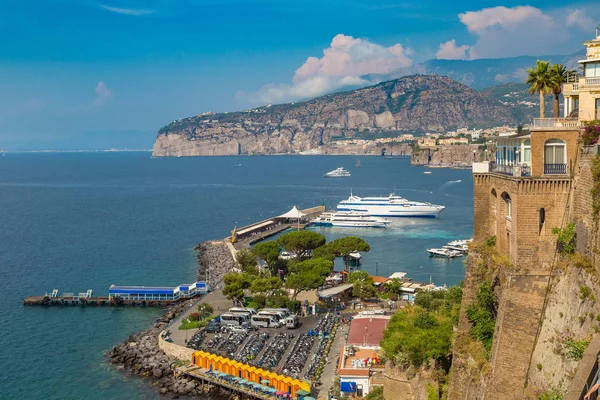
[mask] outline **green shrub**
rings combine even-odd
[[[494,247],[495,247],[496,243],[496,236],[494,235],[487,239],[485,246],[489,248]]]
[[[427,400],[439,400],[440,398],[439,393],[433,385],[429,384],[428,383],[426,388],[427,392]]]
[[[537,366],[538,371],[541,371],[543,368],[542,364],[540,363],[538,363]]]
[[[565,228],[553,228],[552,231],[553,234],[558,235],[557,242],[557,248],[558,252],[564,255],[570,254],[574,254],[575,250],[575,241],[576,235],[574,222],[569,222]]]
[[[590,294],[591,293],[591,289],[586,285],[581,285],[579,288],[580,292],[580,296],[579,296],[581,300],[585,300]]]
[[[537,395],[537,400],[562,400],[563,398],[563,394],[560,389],[556,388],[552,389],[549,389]]]
[[[430,359],[446,362],[450,359],[452,348],[453,327],[458,319],[462,294],[462,287],[453,287],[446,290],[435,292],[425,292],[417,294],[415,302],[424,306],[417,305],[399,310],[392,318],[384,334],[384,339],[381,344],[384,351],[385,357],[401,367],[406,367],[410,364],[418,367]]]
[[[593,215],[596,216],[599,214],[600,210],[600,155],[597,155],[593,160],[592,164],[591,169],[593,180],[593,186],[591,190],[592,198],[592,207]]]
[[[490,351],[495,327],[497,302],[494,296],[491,284],[487,282],[483,282],[480,286],[478,290],[476,302],[468,306],[466,310],[466,314],[469,320],[472,324],[470,331],[471,336],[481,342],[489,354]]]

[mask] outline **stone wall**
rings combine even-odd
[[[570,171],[576,163],[576,160],[578,148],[578,134],[577,130],[571,131],[536,131],[531,134],[531,146],[532,176],[542,176],[544,172],[544,143],[549,139],[559,139],[566,142],[567,164],[568,171]]]
[[[414,369],[411,367],[407,370],[402,370],[387,363],[384,373],[384,399],[397,400],[427,400],[427,386],[430,385],[437,387],[437,381],[431,378],[431,371],[423,370],[419,370],[419,373],[415,373]]]
[[[158,344],[160,349],[168,356],[179,360],[190,361],[192,360],[192,355],[195,351],[195,350],[169,342],[165,341],[162,337],[162,331],[158,338]]]
[[[475,153],[475,161],[483,161],[486,153],[479,150],[479,145],[475,144],[463,145],[443,145],[432,148],[417,148],[414,152],[411,159],[411,164],[416,165],[447,166],[466,167],[470,167],[474,160],[473,150]],[[492,153],[488,155],[491,157]]]

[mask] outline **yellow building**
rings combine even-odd
[[[583,77],[572,75],[570,77],[570,82],[564,85],[563,89],[565,117],[586,121],[600,119],[600,27],[596,29],[596,36],[594,39],[584,42],[586,49],[586,58],[579,61],[583,67]]]

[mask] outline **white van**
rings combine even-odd
[[[260,312],[259,315],[256,315],[252,316],[251,321],[251,325],[254,327],[258,328],[262,327],[264,328],[275,327],[275,328],[279,327],[279,323],[273,316],[267,315],[260,315]]]
[[[296,315],[291,315],[287,317],[285,321],[286,323],[286,327],[289,329],[295,329],[298,324],[298,316]]]
[[[224,325],[230,325],[238,327],[247,327],[248,325],[247,317],[243,315],[238,315],[227,313],[220,316],[221,324]]]

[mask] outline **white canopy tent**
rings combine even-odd
[[[277,217],[278,218],[297,219],[304,217],[307,214],[302,213],[295,205],[291,210]]]

